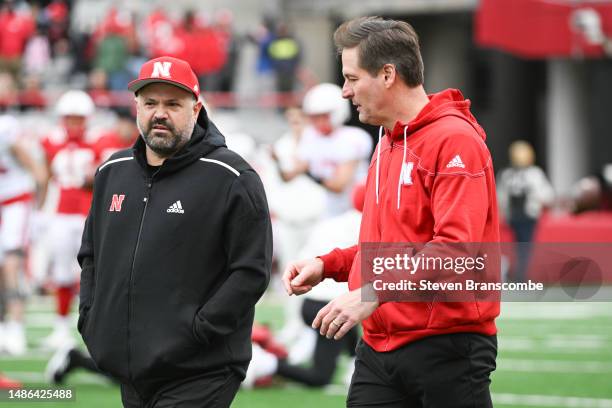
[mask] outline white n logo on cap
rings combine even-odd
[[[170,78],[171,77],[170,73],[170,69],[172,64],[171,62],[165,61],[159,62],[159,61],[154,63],[153,71],[151,75],[153,77],[166,77]]]

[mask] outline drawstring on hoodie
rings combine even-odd
[[[449,89],[436,94],[429,96],[430,104],[422,109],[417,116],[410,121],[412,132],[434,122],[441,117],[452,116],[459,118],[472,126],[477,134],[484,140],[486,137],[483,130],[469,111],[470,102],[464,98],[460,91],[453,89]],[[403,148],[403,155],[397,189],[397,209],[399,210],[401,202],[401,187],[404,181],[404,176],[407,176],[409,182],[410,176],[403,173],[411,169],[405,165],[407,153],[407,137],[408,125],[404,125],[403,134],[404,145]],[[381,143],[383,132],[383,125],[379,130],[376,170],[376,204],[378,205],[380,200],[379,196],[380,192],[380,169]],[[395,126],[400,126],[401,122],[397,121]]]
[[[403,135],[403,155],[400,172],[397,189],[397,208],[399,211],[401,199],[401,185],[403,181],[403,176],[405,168],[404,164],[406,159],[407,151],[407,135],[408,125],[405,125]],[[376,202],[378,206],[379,200],[379,190],[380,166],[380,162],[381,142],[383,130],[383,126],[380,126],[379,130],[378,145],[377,153],[376,172]]]
[[[407,133],[408,125],[405,125],[403,135],[403,155],[399,177],[398,181],[397,192],[397,209],[399,210],[400,206],[401,196],[401,186],[403,182],[404,178],[403,177],[405,169],[406,168],[405,163],[407,151]]]
[[[380,170],[379,172],[380,166],[380,153],[382,146],[381,147],[381,142],[383,130],[383,126],[380,126],[379,131],[378,143],[377,154],[376,175],[376,203],[378,206],[379,200],[379,176]]]

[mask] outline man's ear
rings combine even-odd
[[[194,114],[196,117],[200,114],[199,113],[203,106],[203,103],[200,101],[202,100],[197,100],[197,101],[194,105]]]
[[[397,73],[395,65],[391,64],[385,64],[382,68],[382,72],[385,85],[385,87],[389,88],[395,81]]]

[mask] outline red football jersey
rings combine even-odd
[[[106,161],[111,155],[117,151],[122,150],[128,148],[132,146],[135,140],[126,141],[120,137],[117,133],[113,132],[109,132],[101,136],[96,142],[94,146],[97,158],[99,159],[99,163]]]
[[[63,129],[57,129],[41,141],[51,170],[51,176],[60,189],[59,201],[56,211],[62,214],[80,214],[87,215],[91,203],[92,191],[89,185],[93,177],[97,162],[96,152],[93,145],[81,139],[69,139]]]

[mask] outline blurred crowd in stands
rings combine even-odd
[[[210,14],[192,10],[186,11],[180,19],[174,19],[160,6],[145,15],[138,15],[112,6],[90,32],[81,32],[70,28],[72,2],[64,0],[41,1],[5,0],[0,8],[0,105],[22,109],[44,109],[49,103],[48,97],[57,98],[60,91],[69,87],[87,90],[99,108],[127,104],[129,99],[122,95],[129,81],[137,76],[139,68],[145,60],[164,55],[174,56],[188,61],[198,76],[202,88],[208,92],[231,92],[235,90],[237,69],[242,47],[248,44],[258,47],[258,60],[255,68],[259,86],[265,91],[293,92],[301,75],[300,67],[302,51],[301,43],[291,32],[288,25],[273,18],[264,18],[260,26],[247,33],[237,33],[234,28],[234,15],[229,9],[220,9]]]

